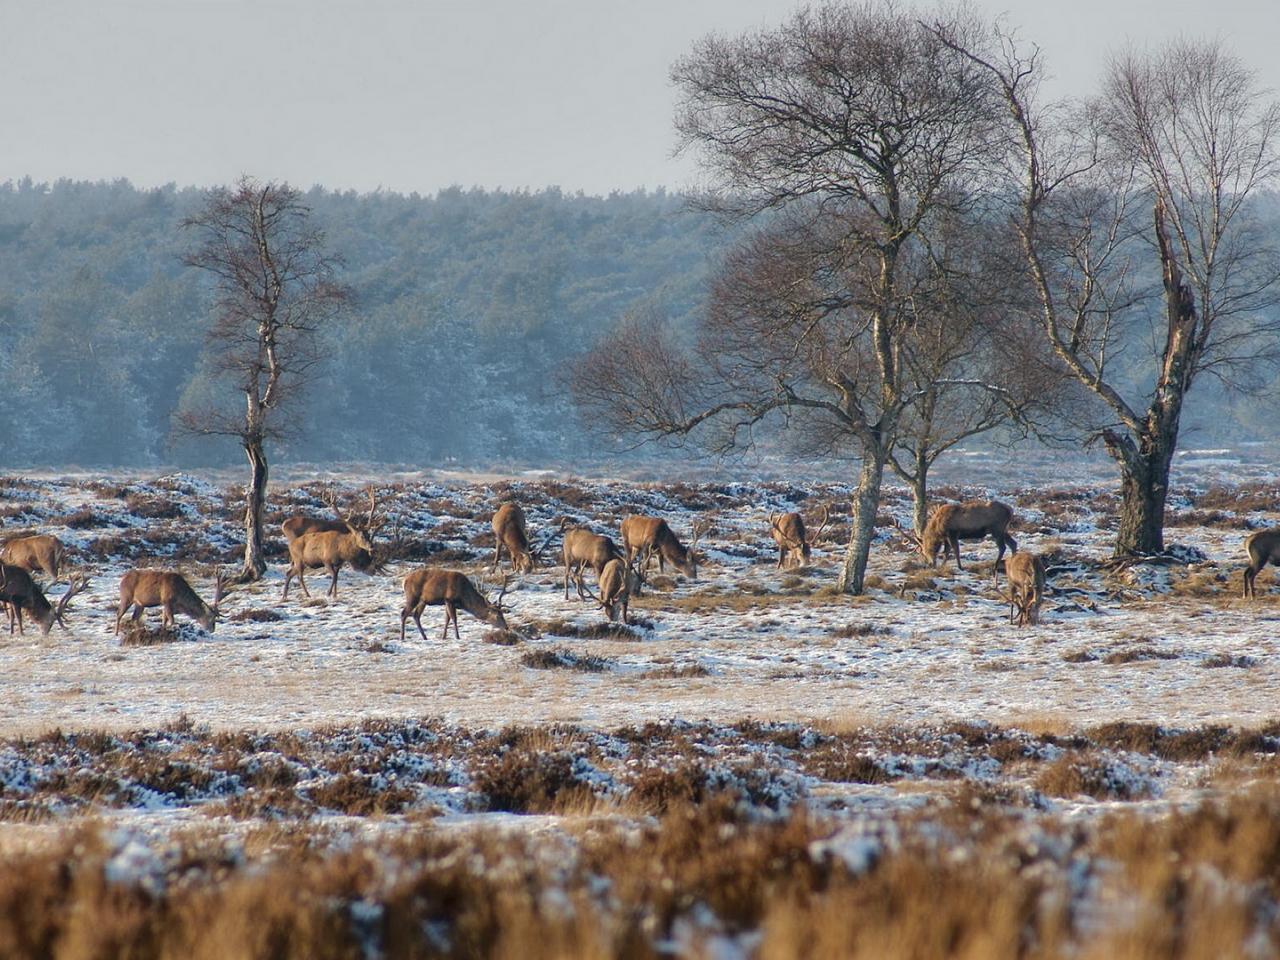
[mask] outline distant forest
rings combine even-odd
[[[428,466],[573,463],[600,454],[603,440],[584,430],[559,382],[562,369],[629,311],[650,309],[669,317],[677,329],[690,326],[728,239],[722,227],[675,194],[641,191],[595,198],[558,191],[493,192],[452,188],[430,197],[312,190],[305,199],[346,267],[341,279],[353,289],[356,303],[345,323],[325,335],[325,361],[291,418],[295,435],[273,447],[277,458],[292,461],[376,461]],[[0,184],[0,386],[7,415],[0,419],[0,443],[7,466],[217,464],[240,460],[235,442],[174,436],[174,413],[209,394],[213,381],[205,341],[212,298],[207,278],[181,264],[191,240],[179,225],[204,197],[196,188],[139,190],[128,183],[24,182]],[[1280,437],[1274,389],[1255,401],[1230,397],[1205,384],[1191,400],[1187,445]]]

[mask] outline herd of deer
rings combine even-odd
[[[628,601],[640,595],[654,558],[663,572],[668,564],[688,577],[697,580],[697,543],[710,523],[695,523],[689,547],[682,544],[663,518],[629,515],[620,524],[621,549],[607,536],[583,527],[569,527],[565,517],[537,549],[532,548],[525,516],[517,502],[505,502],[490,521],[496,542],[491,570],[498,571],[505,551],[515,573],[532,573],[556,533],[561,533],[565,600],[572,579],[580,599],[595,601],[610,620],[628,621]],[[939,552],[962,570],[959,543],[991,537],[998,547],[992,578],[996,582],[1007,547],[1011,554],[1005,562],[1010,623],[1037,623],[1046,583],[1044,559],[1019,547],[1008,531],[1014,513],[1006,504],[990,501],[942,505],[932,512],[921,536],[913,538],[925,560],[936,567]],[[375,558],[373,537],[385,524],[372,486],[367,516],[361,521],[341,511],[332,496],[325,498],[337,516],[332,519],[295,514],[282,523],[290,561],[281,598],[286,600],[294,576],[308,598],[304,571],[323,569],[332,577],[327,594],[336,598],[339,572],[346,564],[369,574],[383,567]],[[66,549],[56,536],[44,534],[7,539],[0,547],[0,603],[8,612],[10,631],[22,632],[24,611],[46,635],[55,623],[61,624],[69,601],[88,586],[89,579],[79,575],[68,578],[68,589],[53,605],[30,574],[40,571],[59,583],[66,560]],[[423,566],[404,576],[404,602],[400,615],[401,641],[411,616],[425,641],[421,616],[427,606],[445,606],[444,639],[451,624],[458,639],[458,609],[498,628],[508,629],[502,601],[509,581],[505,580],[496,598],[490,600],[462,572]],[[163,570],[134,568],[121,577],[115,627],[118,636],[125,613],[132,609],[132,621],[138,622],[147,608],[161,607],[164,627],[173,627],[175,614],[185,615],[213,631],[228,580],[220,573],[216,576],[213,604],[206,604],[181,574]],[[769,515],[769,532],[778,549],[777,568],[807,565],[813,546],[831,518],[827,509],[816,531],[809,533],[799,512]],[[1244,598],[1255,597],[1255,577],[1269,563],[1280,565],[1280,527],[1252,532],[1245,540]],[[586,586],[585,571],[589,568],[596,574],[598,594]]]

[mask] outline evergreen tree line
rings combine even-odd
[[[292,435],[278,449],[282,461],[367,460],[425,465],[572,462],[600,455],[601,439],[584,428],[563,386],[565,367],[626,315],[661,314],[677,330],[688,330],[705,300],[708,277],[722,261],[729,239],[710,215],[693,210],[682,196],[661,191],[592,197],[558,191],[518,192],[448,189],[431,196],[314,190],[305,199],[344,266],[341,278],[354,292],[354,306],[341,327],[324,332],[323,357],[302,400],[288,417]],[[239,463],[242,453],[232,441],[182,436],[172,428],[178,413],[220,394],[236,400],[211,364],[207,339],[212,301],[209,278],[181,264],[191,241],[180,225],[204,200],[196,188],[139,189],[128,183],[35,182],[0,184],[0,388],[6,401],[0,439],[8,465],[146,466]],[[1192,443],[1280,438],[1273,400],[1246,400],[1209,388],[1198,399],[1188,435]],[[1265,216],[1280,229],[1280,202],[1264,196]]]

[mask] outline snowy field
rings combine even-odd
[[[882,528],[872,556],[869,596],[850,599],[832,594],[847,520],[847,490],[835,484],[731,483],[652,485],[623,482],[401,480],[385,488],[385,503],[415,559],[398,562],[380,576],[343,571],[337,600],[323,599],[327,577],[311,574],[312,601],[296,590],[281,602],[284,563],[278,554],[265,581],[229,593],[215,633],[186,628],[179,643],[124,648],[113,633],[118,578],[135,565],[171,565],[185,571],[207,601],[212,599],[212,561],[234,561],[237,526],[234,497],[221,485],[185,475],[124,483],[60,479],[12,481],[0,487],[6,533],[29,529],[55,533],[74,548],[74,567],[91,575],[91,586],[71,603],[70,630],[7,639],[0,734],[160,725],[183,715],[217,729],[274,728],[428,716],[472,726],[560,722],[606,727],[670,718],[912,724],[951,720],[1070,725],[1129,718],[1170,724],[1257,723],[1273,716],[1280,688],[1280,609],[1267,598],[1249,605],[1238,599],[1243,538],[1249,528],[1280,522],[1280,499],[1264,480],[1235,487],[1231,460],[1204,456],[1179,473],[1168,540],[1204,561],[1110,571],[1097,567],[1108,556],[1114,499],[1104,485],[951,485],[940,495],[999,498],[1015,506],[1020,545],[1049,555],[1051,587],[1040,627],[1013,629],[991,573],[991,542],[964,545],[965,570],[925,568],[898,530]],[[515,579],[507,598],[511,623],[524,640],[509,648],[483,643],[489,626],[461,614],[462,639],[439,639],[443,609],[427,608],[428,642],[413,629],[399,638],[400,574],[423,561],[463,568],[492,591],[499,578],[488,572],[491,510],[509,495],[524,503],[537,544],[563,515],[615,536],[619,519],[631,512],[657,513],[686,538],[695,518],[712,519],[697,582],[669,575],[631,608],[642,624],[626,639],[580,637],[603,616],[573,593],[566,602],[558,564]],[[768,512],[798,508],[813,520],[827,504],[838,517],[803,571],[778,571],[767,525]],[[297,508],[325,516],[320,482],[275,494],[272,534],[282,552],[277,520]],[[522,667],[522,657],[545,647],[598,659],[599,671]],[[886,501],[885,512],[908,528],[910,501],[898,491]],[[350,477],[340,489],[356,497],[364,477]]]
[[[240,895],[264,902],[272,883],[294,892],[267,912],[294,956],[838,956],[869,955],[938,955],[934,933],[978,956],[1014,955],[1031,937],[1047,956],[1216,956],[1223,942],[1264,957],[1280,947],[1280,756],[1280,588],[1263,572],[1257,602],[1239,599],[1244,536],[1280,521],[1280,490],[1263,450],[1189,452],[1178,460],[1166,539],[1179,563],[1107,564],[1117,502],[1106,464],[972,457],[938,476],[937,499],[997,498],[1014,506],[1019,547],[1046,555],[1050,584],[1040,626],[1014,628],[992,576],[993,544],[963,544],[964,570],[923,565],[906,535],[912,503],[900,488],[885,497],[865,597],[842,597],[833,588],[848,529],[848,487],[831,478],[741,480],[697,473],[667,481],[395,472],[285,473],[270,492],[271,571],[263,582],[228,592],[214,633],[190,623],[127,644],[113,633],[119,576],[136,565],[180,568],[208,600],[215,571],[237,561],[241,498],[235,474],[107,477],[57,474],[0,478],[3,533],[55,532],[92,583],[70,606],[67,629],[5,638],[0,734],[0,955],[43,956],[37,941],[6,941],[8,923],[68,938],[72,917],[121,916],[120,899],[163,907],[177,943],[185,922],[202,931]],[[627,513],[659,513],[685,538],[696,520],[711,520],[696,581],[667,572],[632,607],[633,627],[609,630],[595,605],[565,597],[555,527],[563,516],[613,536]],[[464,570],[492,594],[490,517],[508,497],[524,505],[535,545],[550,539],[546,566],[510,582],[507,635],[460,612],[461,639],[440,638],[443,608],[427,608],[427,639],[399,631],[402,574],[424,562]],[[297,510],[323,516],[327,490],[354,506],[376,481],[399,559],[375,576],[344,569],[333,601],[322,573],[284,601],[281,520]],[[829,506],[832,518],[807,568],[778,570],[767,514],[796,508],[812,522]],[[872,902],[896,903],[879,934],[840,932],[847,916],[873,922]],[[72,862],[102,885],[59,887],[52,866]],[[261,939],[239,946],[218,956],[268,956]],[[22,914],[43,882],[53,908]],[[827,948],[811,950],[811,930],[825,930]]]

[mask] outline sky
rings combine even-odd
[[[697,176],[692,157],[674,157],[672,62],[707,32],[736,33],[781,22],[798,6],[793,0],[79,0],[0,0],[0,180],[128,179],[140,186],[226,184],[243,173],[342,190],[433,193],[450,185],[537,189],[549,186],[595,194],[643,187],[681,189]],[[1044,50],[1055,96],[1088,93],[1111,51],[1154,46],[1171,36],[1220,37],[1259,73],[1262,83],[1280,92],[1280,4],[1273,0],[971,0],[981,12],[1003,17]]]

